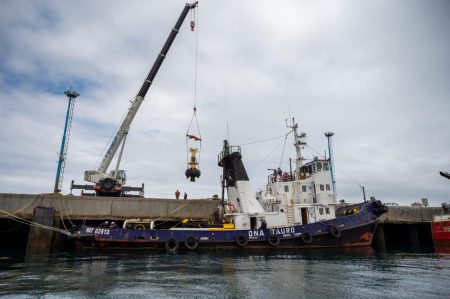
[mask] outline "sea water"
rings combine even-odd
[[[377,252],[368,248],[345,250],[273,251],[201,251],[172,254],[143,251],[131,252],[108,252],[94,251],[31,256],[26,258],[12,254],[0,255],[0,297],[13,298],[278,298],[450,298],[450,254],[438,254],[431,252]]]

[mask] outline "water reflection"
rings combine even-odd
[[[428,297],[445,297],[450,291],[450,287],[447,280],[450,274],[450,255],[444,254],[405,252],[378,253],[369,248],[365,249],[334,250],[330,249],[299,252],[287,251],[229,252],[225,251],[209,252],[189,252],[177,254],[153,254],[148,252],[118,253],[87,252],[81,253],[66,253],[51,255],[41,260],[37,257],[25,260],[21,257],[8,257],[0,258],[0,296],[33,296],[96,297],[103,298],[131,296],[141,298],[193,297],[256,298],[377,298],[390,296],[395,298]]]

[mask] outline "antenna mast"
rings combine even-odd
[[[303,140],[306,138],[306,133],[302,132],[298,134],[297,128],[298,130],[298,124],[296,123],[294,118],[292,118],[292,120],[291,125],[287,125],[287,127],[292,129],[294,133],[294,145],[296,149],[296,175],[298,180],[300,173],[300,169],[302,165],[304,158],[301,154],[301,151],[307,143]]]
[[[336,186],[334,170],[334,162],[332,142],[332,137],[334,134],[334,133],[330,131],[331,132],[326,132],[325,135],[327,137],[328,143],[329,159],[330,165],[330,169],[332,181],[334,197],[336,198],[337,193],[336,190]]]

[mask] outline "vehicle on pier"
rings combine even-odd
[[[275,201],[271,209],[265,209],[253,193],[248,175],[242,161],[242,154],[239,146],[230,146],[225,139],[223,148],[218,157],[218,165],[223,168],[222,184],[223,190],[227,192],[228,202],[222,201],[222,217],[214,222],[197,222],[195,226],[191,221],[179,221],[170,228],[159,228],[156,224],[156,220],[146,220],[142,223],[134,222],[135,226],[129,225],[129,221],[124,223],[123,228],[102,228],[87,226],[82,226],[68,237],[80,248],[115,248],[119,249],[130,248],[165,249],[172,252],[182,249],[191,250],[213,248],[223,249],[228,248],[296,248],[337,247],[355,247],[370,246],[375,229],[380,215],[386,212],[386,208],[380,201],[374,200],[363,203],[357,212],[337,217],[330,217],[304,223],[292,219],[288,210],[281,202]]]
[[[71,184],[71,190],[76,189],[82,189],[82,194],[86,195],[83,190],[96,191],[91,195],[104,196],[131,196],[128,192],[139,192],[137,196],[143,196],[144,190],[144,184],[140,187],[123,186],[126,184],[126,172],[119,169],[127,135],[130,128],[131,124],[147,93],[173,42],[178,33],[181,26],[190,10],[197,7],[198,1],[191,4],[187,3],[186,4],[174,27],[168,37],[160,53],[154,63],[151,69],[143,83],[138,93],[132,101],[127,113],[103,158],[97,170],[89,170],[84,172],[84,180],[95,184],[80,185],[74,184],[73,180]],[[107,171],[115,155],[119,149],[121,147],[117,160],[115,169],[107,173]],[[199,170],[195,168],[192,172],[192,176],[197,177],[201,176]],[[194,27],[196,22],[191,22],[191,31]]]

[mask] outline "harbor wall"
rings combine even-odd
[[[97,225],[104,220],[116,221],[121,222],[126,219],[133,218],[174,218],[213,219],[217,217],[219,203],[217,199],[178,200],[172,199],[121,197],[103,197],[43,194],[10,194],[0,193],[0,223],[3,228],[0,232],[0,240],[2,244],[10,244],[14,248],[27,242],[39,243],[40,229],[34,228],[30,229],[26,224],[18,224],[13,220],[11,215],[25,219],[37,221],[35,213],[36,208],[41,209],[52,209],[54,213],[53,226],[65,228],[73,224],[87,223],[91,225]],[[441,208],[433,207],[389,206],[389,211],[380,218],[379,224],[373,240],[372,246],[380,250],[403,248],[416,249],[429,248],[433,246],[431,236],[431,223],[434,215],[441,215]],[[58,244],[62,240],[50,241],[50,236],[46,236],[46,244]],[[61,234],[57,237],[61,239]]]
[[[433,242],[431,234],[431,223],[434,216],[442,214],[442,209],[437,207],[403,206],[388,206],[389,211],[381,216],[373,241],[373,247],[382,251],[392,249],[405,249],[416,250],[429,249],[433,248]]]
[[[0,217],[8,218],[7,213],[12,214],[18,217],[30,220],[32,220],[35,207],[55,208],[55,217],[62,218],[93,220],[97,220],[108,219],[117,220],[133,218],[184,218],[188,217],[196,219],[209,219],[214,218],[219,204],[219,200],[207,199],[184,200],[151,198],[123,197],[106,197],[40,194],[36,195],[30,194],[14,194],[0,193]]]

